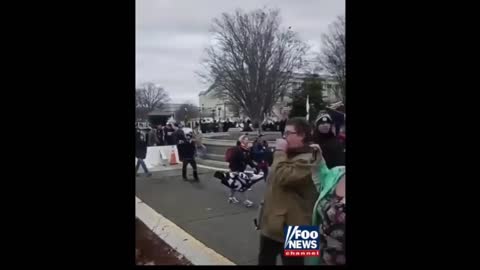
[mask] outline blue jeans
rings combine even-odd
[[[146,174],[150,173],[149,172],[145,163],[143,159],[138,159],[137,157],[136,172],[137,173],[140,166],[142,166],[143,169]]]

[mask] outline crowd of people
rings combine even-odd
[[[240,185],[252,185],[237,177],[246,171],[247,166],[254,170],[254,175],[259,173],[262,162],[271,164],[269,173],[267,167],[263,173],[267,182],[267,186],[261,206],[258,221],[254,224],[261,232],[258,265],[276,265],[276,256],[281,255],[284,265],[344,265],[346,260],[345,255],[345,238],[346,198],[345,185],[346,181],[345,164],[345,134],[343,126],[337,136],[335,129],[335,124],[330,114],[321,114],[315,121],[313,127],[303,118],[293,118],[286,121],[283,139],[277,139],[273,156],[270,161],[267,155],[268,143],[259,137],[251,144],[247,135],[240,136],[235,147],[226,151],[226,159],[229,163],[230,177],[236,177]],[[284,241],[284,225],[313,225],[319,227],[320,237],[320,257],[287,257],[283,255]],[[228,182],[231,189],[228,202],[233,203],[239,202],[235,195],[238,189],[235,184]],[[216,172],[215,176],[223,180],[229,175]],[[244,202],[245,206],[249,207],[253,204],[247,198]]]
[[[263,173],[267,182],[267,186],[256,226],[261,232],[258,265],[276,265],[276,256],[281,255],[284,265],[345,265],[345,207],[346,203],[345,184],[345,135],[343,127],[337,136],[335,132],[335,126],[331,116],[327,114],[322,114],[315,120],[313,127],[303,118],[293,118],[286,121],[283,139],[277,139],[273,156],[269,159],[266,153],[272,153],[268,150],[268,143],[259,137],[251,145],[247,135],[241,135],[237,142],[237,146],[227,153],[230,171],[237,174],[245,171],[248,165],[258,174],[261,170],[259,165],[263,162],[268,164]],[[319,226],[320,236],[320,257],[287,257],[283,255],[285,225],[312,225]],[[228,200],[231,204],[240,202],[234,197],[237,189],[232,188]],[[251,206],[252,202],[247,199],[243,202],[247,207]]]
[[[185,135],[182,130],[178,123],[169,123],[163,127],[160,123],[156,128],[152,128],[145,134],[147,143],[147,146],[156,146],[173,145],[177,145],[178,141]]]
[[[184,132],[181,124],[175,123],[170,123],[165,126],[159,125],[155,128],[150,129],[148,132],[143,132],[138,128],[136,128],[136,156],[137,160],[136,173],[141,165],[147,177],[152,175],[146,166],[144,160],[146,158],[147,146],[153,146],[176,145],[179,153],[179,158],[182,163],[182,175],[184,180],[187,181],[187,166],[190,164],[193,170],[194,181],[199,181],[195,156],[205,154],[206,147],[201,142],[202,137],[201,133],[198,129],[198,127],[187,133]]]
[[[223,132],[227,132],[231,128],[239,128],[245,132],[252,132],[255,128],[251,120],[233,121],[233,122],[228,119],[225,121],[221,121],[213,120],[213,122],[208,123],[204,120],[195,123],[195,126],[199,126],[202,133]],[[263,123],[261,126],[263,131],[279,131],[283,133],[284,127],[285,129],[285,124],[286,120],[277,121],[273,122],[273,121]]]
[[[257,228],[260,232],[260,249],[258,259],[258,265],[276,265],[276,256],[281,255],[284,265],[345,265],[345,218],[346,214],[345,171],[345,133],[343,126],[336,135],[335,124],[330,115],[326,113],[320,115],[312,125],[302,117],[292,118],[277,126],[282,132],[282,139],[277,139],[273,154],[266,140],[259,135],[251,144],[247,135],[240,136],[235,147],[227,149],[225,158],[229,165],[230,173],[237,175],[245,172],[249,165],[256,175],[262,172],[267,186],[260,209]],[[144,139],[144,144],[137,141],[137,145],[146,148],[147,144],[174,144],[178,146],[180,158],[183,162],[182,176],[186,181],[186,167],[189,163],[193,168],[195,181],[198,177],[195,155],[205,149],[201,142],[201,129],[206,127],[199,124],[192,133],[184,134],[180,126],[173,124],[166,127],[157,127],[156,131],[149,131],[150,140],[143,138],[141,133],[137,131],[138,140]],[[285,225],[312,225],[319,226],[320,236],[320,257],[287,257],[283,255],[284,239],[284,229]],[[235,197],[238,190],[232,185],[228,199],[229,204],[241,202]],[[138,157],[137,171],[140,165],[149,174],[141,157],[145,158],[143,149]],[[239,124],[226,122],[222,128],[234,126]],[[246,198],[243,203],[249,208],[253,203]],[[247,128],[252,123],[245,122]]]
[[[346,215],[345,170],[345,163],[343,143],[333,132],[334,123],[328,114],[324,114],[316,119],[313,132],[309,123],[304,118],[293,118],[287,121],[283,139],[276,140],[274,159],[267,180],[267,186],[262,207],[260,211],[258,226],[261,232],[258,265],[275,265],[277,255],[281,254],[283,265],[345,265],[345,219]],[[320,257],[287,257],[283,255],[285,225],[312,225],[319,226],[320,236]]]

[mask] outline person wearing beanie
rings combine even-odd
[[[345,165],[345,155],[343,150],[343,146],[341,142],[335,135],[333,130],[334,128],[334,124],[332,119],[330,115],[325,113],[318,116],[315,122],[315,128],[313,136],[313,141],[321,147],[326,164],[329,169],[334,167],[341,166]]]
[[[177,144],[180,160],[182,163],[182,177],[184,181],[188,181],[187,174],[187,167],[189,163],[192,167],[193,171],[194,180],[198,182],[199,180],[197,169],[197,166],[195,158],[195,152],[196,148],[195,141],[193,138],[193,134],[189,132],[184,136],[183,140],[179,140],[178,145]]]

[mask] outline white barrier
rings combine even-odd
[[[148,169],[152,168],[163,165],[169,166],[170,160],[172,149],[175,151],[176,161],[179,162],[179,158],[177,146],[175,145],[171,145],[169,146],[155,146],[147,147],[147,152],[146,157],[144,160],[147,167]],[[135,158],[135,165],[137,161],[137,158]]]

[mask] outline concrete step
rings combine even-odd
[[[198,162],[196,163],[203,165],[218,168],[225,169],[229,169],[228,167],[228,163],[223,161],[212,160],[208,159],[203,159],[199,158],[195,160]]]
[[[223,162],[225,162],[225,154],[220,154],[222,155],[218,154],[208,153],[208,150],[207,153],[205,157],[203,158],[209,160],[213,160]]]
[[[204,133],[203,136],[204,139],[208,139],[224,141],[230,141],[235,143],[238,138],[242,135],[248,134],[249,139],[252,141],[256,138],[258,137],[258,133],[256,131],[254,132],[240,132],[236,131],[238,132],[218,133]],[[263,136],[262,139],[265,140],[270,141],[274,141],[278,138],[282,138],[281,132],[270,132],[266,131],[268,132],[262,132]]]
[[[204,144],[207,148],[207,153],[210,154],[218,155],[222,155],[224,156],[228,148],[232,147],[234,146],[224,146],[214,145]]]
[[[228,148],[232,147],[234,146],[228,145],[223,146],[221,145],[214,145],[206,143],[203,144],[207,147],[207,152],[208,154],[212,154],[224,157],[226,152]],[[273,151],[275,147],[275,142],[269,142],[269,148]],[[211,158],[216,160],[218,160],[215,158]],[[224,160],[224,159],[225,158],[221,159]]]

